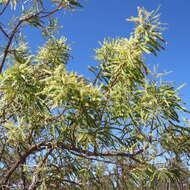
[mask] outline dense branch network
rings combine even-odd
[[[173,85],[154,76],[151,70],[145,63],[145,54],[158,55],[159,51],[164,49],[165,40],[162,36],[162,25],[159,20],[159,15],[156,10],[149,12],[142,8],[138,8],[138,16],[128,19],[136,24],[134,31],[129,38],[120,38],[105,40],[97,51],[95,58],[98,62],[97,67],[90,67],[90,71],[95,74],[95,78],[90,80],[66,69],[70,59],[70,48],[65,37],[57,38],[56,33],[58,26],[54,17],[57,12],[66,9],[73,9],[81,6],[77,0],[53,0],[47,4],[41,0],[25,1],[6,0],[1,2],[0,17],[18,10],[22,6],[21,16],[8,27],[0,23],[0,31],[3,38],[0,59],[0,153],[0,190],[21,189],[25,190],[50,189],[83,190],[89,189],[96,190],[100,189],[113,190],[128,189],[132,190],[153,189],[157,190],[170,188],[188,190],[189,186],[189,172],[188,167],[190,130],[188,121],[182,119],[180,113],[189,113],[183,106],[182,101]],[[48,40],[39,50],[36,54],[32,54],[23,37],[25,24],[39,28]],[[25,10],[25,6],[32,9]]]

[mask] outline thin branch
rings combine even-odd
[[[4,51],[4,55],[0,66],[0,75],[2,73],[3,67],[5,63],[7,56],[9,52],[9,49],[11,45],[13,39],[17,32],[19,28],[22,23],[23,21],[24,23],[24,20],[20,20],[13,30],[10,36],[6,47]]]
[[[134,157],[144,152],[145,149],[141,149],[138,151],[132,154],[128,153],[112,152],[101,153],[95,152],[90,151],[82,149],[75,147],[70,147],[66,145],[56,145],[59,147],[65,149],[69,151],[73,151],[78,153],[83,154],[87,156],[105,157],[127,157],[139,163],[141,163],[141,161]]]
[[[7,38],[9,39],[9,36],[0,24],[0,29],[2,32],[6,37]]]
[[[64,179],[61,181],[69,183],[75,185],[80,186],[82,185],[76,182],[65,179]]]
[[[21,178],[23,185],[23,190],[27,190],[26,187],[26,178],[24,170],[24,165],[21,165]],[[19,158],[23,157],[22,156],[21,152],[18,152]],[[25,163],[26,162],[22,163],[25,164]]]
[[[13,165],[9,171],[5,174],[1,183],[2,187],[1,189],[6,186],[9,180],[9,179],[15,170],[22,164],[26,161],[27,157],[34,153],[38,151],[40,151],[47,148],[48,146],[48,148],[52,148],[52,144],[51,142],[47,143],[49,142],[43,142],[32,146],[26,153],[22,155],[20,159]]]
[[[10,0],[8,0],[1,12],[0,11],[0,16],[3,15],[8,6],[10,2]]]
[[[75,152],[70,152],[76,156],[89,160],[100,162],[108,163],[109,164],[113,164],[118,165],[116,164],[118,163],[114,162],[107,160],[102,160],[90,157],[85,156],[77,153]]]
[[[31,19],[38,16],[41,12],[40,10],[39,12],[26,18],[21,19],[16,25],[14,29],[13,29],[8,41],[7,45],[4,51],[4,54],[1,65],[0,66],[0,75],[2,72],[2,70],[6,60],[7,56],[9,52],[9,49],[13,40],[13,38],[14,38],[16,34],[19,29],[19,28],[21,25],[23,23],[30,20]]]
[[[57,8],[49,12],[41,12],[41,14],[45,14],[37,17],[40,18],[45,18],[50,16],[54,14],[58,11],[64,8],[66,8],[66,6],[63,6],[62,3],[62,1],[57,7]]]
[[[60,179],[60,183],[59,186],[58,186],[54,184],[50,184],[47,186],[54,188],[54,189],[58,189],[59,187],[60,190],[64,190],[65,188],[66,187],[61,184],[65,182],[70,184],[73,185],[81,187],[81,184],[74,181],[73,181],[66,179]]]
[[[39,182],[39,173],[38,168],[39,168],[44,164],[48,157],[51,153],[53,149],[50,149],[46,154],[42,160],[41,160],[36,169],[36,173],[35,171],[34,174],[32,178],[32,182],[29,187],[28,190],[35,190],[38,186],[38,185],[42,184]]]
[[[6,59],[9,52],[9,49],[13,40],[13,39],[18,31],[18,30],[22,23],[26,22],[33,18],[37,17],[38,18],[44,18],[50,16],[56,12],[66,7],[66,5],[63,5],[62,1],[55,9],[49,12],[43,12],[42,11],[42,10],[33,15],[30,16],[26,18],[21,19],[16,25],[14,29],[13,29],[8,41],[7,45],[4,51],[4,55],[2,61],[0,65],[0,73],[1,75]],[[45,15],[41,15],[39,14],[44,14],[45,13]]]
[[[1,160],[3,156],[5,150],[6,144],[6,142],[3,143],[2,141],[3,146],[2,144],[2,146],[0,156],[0,163],[1,161]]]
[[[93,82],[93,87],[97,82],[103,69],[101,68],[97,74]]]

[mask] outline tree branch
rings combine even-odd
[[[29,187],[28,190],[34,190],[38,187],[38,183],[39,185],[42,183],[39,183],[39,171],[37,169],[39,168],[44,164],[48,157],[51,153],[53,149],[50,149],[46,154],[42,160],[40,162],[36,168],[36,173],[35,171],[32,178],[32,182]]]
[[[43,149],[56,147],[70,151],[72,151],[89,156],[104,157],[127,157],[139,163],[141,163],[141,161],[134,157],[145,151],[142,149],[133,154],[125,153],[120,153],[116,152],[112,153],[113,152],[101,153],[93,152],[75,147],[62,144],[59,144],[52,141],[48,141],[50,142],[42,142],[38,144],[34,145],[23,155],[21,157],[11,168],[4,177],[4,178],[1,183],[3,188],[4,187],[7,185],[9,179],[13,173],[19,166],[20,164],[24,163],[27,157],[32,154],[38,151],[45,150]]]
[[[11,168],[4,176],[1,183],[1,190],[3,190],[4,187],[6,187],[9,180],[14,171],[18,168],[20,164],[22,164],[26,161],[27,157],[35,152],[40,151],[47,148],[48,146],[48,148],[52,148],[52,144],[51,142],[47,143],[49,142],[41,142],[41,143],[34,145],[24,154],[20,157],[20,158]]]
[[[4,51],[4,55],[2,61],[0,65],[0,73],[1,75],[6,59],[9,52],[9,49],[13,40],[13,39],[15,36],[18,30],[22,23],[26,22],[35,17],[39,18],[43,18],[53,15],[51,14],[55,14],[58,11],[66,7],[66,5],[63,5],[62,0],[61,2],[54,10],[47,12],[45,12],[41,11],[41,10],[33,15],[30,16],[26,18],[24,18],[20,20],[12,31],[10,37],[3,29],[3,31],[1,30],[4,34],[9,39],[6,47]],[[44,14],[45,15],[40,15],[40,14]]]
[[[1,25],[0,24],[0,29],[2,32],[6,37],[7,38],[9,39],[9,36],[5,31]]]
[[[3,15],[8,6],[10,2],[10,0],[8,0],[5,5],[1,12],[0,11],[0,16]]]

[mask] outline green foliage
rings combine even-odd
[[[55,37],[58,29],[57,20],[51,15],[63,9],[72,9],[83,6],[77,1],[69,0],[52,0],[53,10],[45,9],[46,2],[33,0],[34,1],[1,1],[2,11],[0,15],[4,14],[9,4],[12,10],[22,8],[19,20],[6,27],[0,23],[0,32],[6,42],[1,50],[0,79],[0,131],[1,135],[0,146],[0,189],[27,189],[31,190],[62,189],[72,190],[76,189],[93,190],[103,189],[114,190],[118,189],[142,190],[147,189],[156,190],[169,185],[174,189],[188,187],[189,183],[189,171],[187,167],[189,155],[189,138],[190,134],[189,123],[182,117],[184,113],[189,113],[184,107],[183,102],[173,84],[166,81],[161,80],[161,74],[157,73],[156,76],[145,63],[145,54],[151,54],[157,56],[159,51],[163,49],[165,41],[162,35],[163,28],[156,11],[149,12],[142,8],[138,8],[138,17],[132,17],[128,20],[137,24],[130,38],[107,39],[102,43],[100,48],[95,50],[98,63],[97,67],[90,67],[90,71],[95,74],[94,80],[90,81],[74,72],[69,72],[67,68],[71,55],[71,48],[64,37],[58,39]],[[22,29],[25,25],[37,27],[47,39],[45,45],[39,48],[37,53],[33,54],[24,39]]]

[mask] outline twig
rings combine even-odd
[[[37,169],[39,168],[44,164],[48,157],[51,153],[53,149],[50,149],[46,154],[44,158],[44,159],[41,160],[36,169],[36,173],[35,171],[34,174],[32,178],[32,182],[29,187],[28,190],[35,190],[37,188],[38,184],[40,185],[42,183],[39,183],[39,172]]]
[[[9,36],[5,31],[1,25],[0,24],[0,29],[5,36],[9,39]]]
[[[27,157],[35,152],[40,151],[47,148],[48,146],[48,148],[52,148],[52,143],[50,142],[41,142],[41,143],[34,145],[24,154],[23,154],[17,162],[13,165],[9,171],[5,174],[1,183],[2,187],[1,189],[7,185],[9,179],[13,173],[19,166],[19,165],[24,163],[25,162]]]
[[[0,16],[3,15],[8,6],[10,2],[10,0],[8,0],[1,12],[0,11]]]

